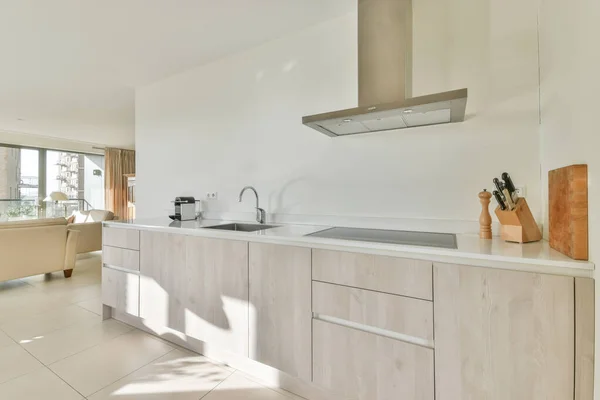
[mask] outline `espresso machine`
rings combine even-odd
[[[175,202],[174,200],[175,211],[174,215],[169,216],[172,220],[179,221],[187,221],[196,219],[196,201],[194,197],[176,197]]]

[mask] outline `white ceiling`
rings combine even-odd
[[[347,13],[356,9],[356,0],[16,0],[0,0],[0,129],[122,147],[132,147],[134,142],[134,88],[282,36],[294,31]]]

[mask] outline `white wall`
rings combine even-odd
[[[600,2],[591,0],[577,0],[570,3],[568,8],[560,0],[543,0],[540,14],[541,34],[542,112],[541,147],[542,173],[545,205],[547,205],[547,172],[552,169],[578,163],[587,163],[589,176],[589,201],[590,255],[594,259],[600,256],[600,210],[595,206],[600,200],[600,158],[598,154],[600,143],[598,112],[600,104],[600,79],[598,69],[600,62],[600,47],[595,43],[600,34],[600,26],[598,22],[600,15]]]
[[[414,0],[414,96],[465,87],[469,88],[468,121],[458,124],[332,139],[301,125],[301,116],[357,106],[356,14],[352,14],[139,89],[136,94],[136,126],[138,217],[167,215],[171,209],[170,201],[177,195],[204,196],[207,191],[219,191],[219,201],[208,203],[209,210],[252,212],[250,197],[240,206],[236,197],[243,185],[255,185],[268,212],[318,221],[325,216],[360,216],[416,220],[439,219],[447,221],[444,230],[460,230],[466,220],[470,230],[476,231],[480,208],[477,193],[484,188],[492,189],[492,178],[508,170],[519,184],[526,185],[531,208],[541,218],[539,175],[539,134],[537,32],[537,2],[517,0],[455,0],[443,3],[438,0]]]
[[[600,3],[596,0],[573,0],[566,3],[560,0],[542,0],[540,10],[540,50],[542,114],[541,137],[542,185],[543,190],[544,208],[547,209],[547,174],[549,170],[573,164],[588,163],[589,230],[590,260],[597,263],[600,258],[600,162],[600,136],[598,132],[600,81],[598,66],[600,65],[600,48],[597,43],[597,39],[600,35]],[[596,284],[596,343],[600,343],[600,285]],[[596,398],[600,400],[600,368],[596,367]],[[600,346],[596,345],[596,360],[600,360]]]

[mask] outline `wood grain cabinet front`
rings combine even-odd
[[[313,280],[366,289],[427,300],[432,300],[432,261],[426,261],[358,253],[314,249],[312,255]]]
[[[187,279],[185,275],[186,269],[186,240],[184,235],[156,232],[142,231],[140,239],[140,317],[161,325],[181,332],[185,332],[185,324],[184,289]]]
[[[186,241],[187,256],[185,273],[181,277],[184,281],[182,286],[185,311],[185,334],[220,348],[248,357],[249,306],[248,301],[248,242],[187,236]]]
[[[109,246],[103,246],[103,250],[102,254],[103,260],[103,264],[110,266],[126,269],[134,271],[139,271],[139,251]]]
[[[139,288],[140,284],[139,275],[104,267],[102,269],[102,303],[115,309],[135,316],[139,316]]]
[[[574,388],[574,331],[574,278],[532,273],[443,264],[434,264],[435,303],[434,318],[436,376],[436,400],[486,399],[491,400],[573,400]]]
[[[140,316],[166,327],[173,329],[223,350],[248,356],[248,243],[243,241],[215,239],[174,234],[143,231],[141,236],[140,267],[141,278],[140,285]]]
[[[387,331],[390,335],[398,334],[404,336],[406,340],[412,340],[417,341],[426,346],[433,347],[433,302],[378,292],[319,282],[313,282],[312,286],[313,306],[313,312],[320,318],[334,318],[339,320],[343,325],[344,321]]]
[[[312,318],[311,305],[311,249],[291,246],[256,243],[249,244],[250,330],[250,358],[302,379],[309,382],[311,378],[311,322]]]
[[[113,227],[103,226],[103,245],[133,250],[140,250],[140,231],[135,229],[121,228],[117,228]]]
[[[433,350],[375,334],[319,320],[313,320],[314,343],[313,352],[313,382],[348,400],[395,400],[399,399],[422,400],[434,400],[434,355]]]

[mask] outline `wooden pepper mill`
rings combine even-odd
[[[491,215],[489,211],[489,206],[492,194],[485,189],[479,193],[479,197],[482,208],[482,211],[479,219],[480,225],[480,230],[479,234],[480,238],[485,239],[492,239],[492,229],[491,227],[492,223],[492,219]]]

